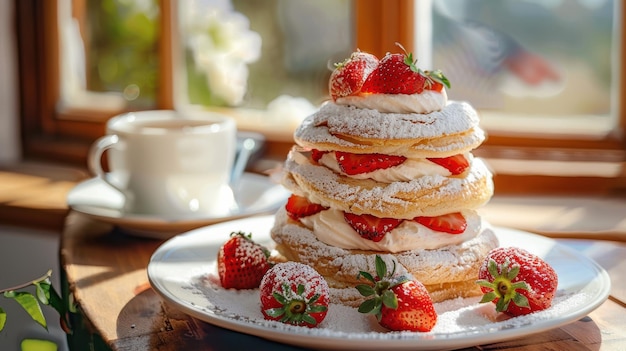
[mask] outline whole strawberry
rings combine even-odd
[[[409,279],[403,276],[395,276],[395,260],[393,269],[389,272],[385,263],[380,256],[376,255],[375,261],[376,269],[376,278],[367,272],[360,272],[359,277],[365,277],[372,285],[363,284],[356,287],[363,296],[371,297],[360,305],[358,311],[362,313],[367,313],[376,315],[379,324],[384,327],[396,331],[411,331],[428,332],[435,326],[437,319],[437,314],[434,308],[432,300],[427,290],[421,282]]]
[[[412,53],[408,53],[400,44],[396,43],[404,52],[402,53],[387,53],[380,61],[377,67],[367,78],[363,84],[360,92],[365,93],[392,94],[419,94],[425,90],[441,91],[444,85],[449,88],[450,84],[441,71],[423,71],[416,66],[416,60],[414,60]]]
[[[312,328],[318,325],[323,321],[327,313],[329,301],[329,287],[324,278],[312,267],[298,262],[289,261],[276,264],[266,273],[261,282],[260,291],[261,310],[265,319],[279,321],[284,323]]]
[[[329,91],[333,101],[338,98],[357,94],[360,90],[367,77],[376,67],[378,63],[378,59],[372,54],[356,51],[347,59],[341,63],[335,65],[335,69],[331,74],[329,81]]]
[[[485,294],[480,303],[490,302],[494,303],[498,312],[504,312],[513,316],[524,315],[550,307],[558,285],[558,276],[552,267],[539,257],[520,248],[511,247],[493,249],[488,254],[479,270],[479,279],[477,283]]]
[[[259,287],[260,282],[265,273],[272,267],[269,261],[269,251],[265,247],[254,242],[251,238],[251,234],[246,234],[242,232],[232,232],[228,241],[222,245],[218,252],[217,258],[218,272],[220,278],[221,284],[224,288],[245,289],[250,289]]]

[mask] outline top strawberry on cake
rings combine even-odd
[[[296,144],[285,161],[283,185],[294,194],[284,210],[279,211],[272,234],[279,250],[285,257],[312,265],[329,280],[330,287],[346,287],[355,282],[356,269],[373,264],[375,253],[392,254],[403,268],[414,275],[433,291],[437,289],[458,290],[441,296],[467,296],[460,284],[474,280],[479,263],[486,252],[498,244],[491,232],[487,230],[476,210],[490,199],[493,193],[491,173],[481,160],[472,156],[471,151],[481,144],[485,137],[478,124],[478,115],[467,102],[448,101],[445,87],[450,84],[440,71],[423,71],[417,68],[411,54],[388,54],[380,60],[372,55],[357,51],[331,74],[329,85],[331,100],[302,122],[294,134]]]

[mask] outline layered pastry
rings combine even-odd
[[[435,302],[451,298],[478,295],[480,291],[474,282],[480,265],[488,252],[498,246],[496,236],[477,212],[493,195],[492,175],[484,162],[471,154],[485,139],[477,113],[467,102],[448,101],[446,88],[450,84],[440,71],[423,71],[417,68],[410,53],[388,54],[380,60],[368,53],[357,52],[337,67],[331,76],[329,86],[332,99],[303,121],[294,134],[295,144],[284,163],[282,184],[293,193],[285,207],[278,211],[271,233],[278,252],[287,259],[310,265],[326,278],[335,302],[356,306],[363,300],[354,286],[363,282],[356,279],[359,271],[375,271],[374,260],[378,254],[391,266],[395,261],[397,273],[411,275],[424,284]]]

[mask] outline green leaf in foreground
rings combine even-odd
[[[47,324],[39,303],[33,294],[26,292],[5,292],[5,297],[14,299],[30,316],[32,319],[42,326],[47,330]]]
[[[7,315],[5,311],[0,307],[0,331],[2,331],[6,323]]]
[[[55,309],[59,314],[62,327],[68,334],[72,334],[69,318],[69,313],[76,313],[76,306],[70,294],[70,302],[66,304],[51,284],[50,278],[52,272],[50,269],[46,274],[36,279],[12,287],[0,289],[0,294],[3,294],[5,298],[14,300],[28,313],[31,318],[47,330],[47,323],[43,314],[40,304],[48,305]],[[7,319],[7,313],[0,307],[0,331],[2,331]],[[20,290],[31,287],[35,287],[36,291],[34,295],[28,292],[20,292]]]

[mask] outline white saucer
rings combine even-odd
[[[131,234],[159,239],[167,239],[179,233],[211,224],[254,215],[272,213],[285,203],[290,193],[279,184],[274,183],[266,176],[250,173],[244,173],[237,188],[235,196],[238,201],[238,209],[233,209],[227,216],[177,219],[167,219],[152,215],[131,213],[123,211],[124,198],[121,193],[98,178],[91,178],[76,185],[69,193],[67,197],[68,206],[73,210],[101,221],[113,224],[123,229]]]

